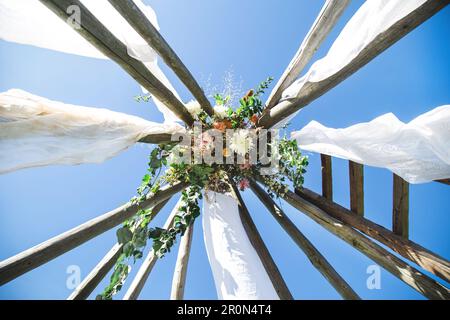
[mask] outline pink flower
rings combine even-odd
[[[241,170],[247,170],[251,168],[251,164],[247,161],[243,164],[240,164],[239,167]]]
[[[247,178],[243,178],[243,179],[239,181],[238,186],[239,184],[239,189],[242,191],[249,187],[250,185],[249,180]]]

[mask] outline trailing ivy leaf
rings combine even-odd
[[[130,241],[131,241],[133,235],[129,228],[125,227],[123,227],[119,229],[116,231],[118,241],[120,244],[124,244]]]

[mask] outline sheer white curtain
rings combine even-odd
[[[111,111],[106,109],[82,107],[49,100],[23,91],[15,89],[0,94],[0,174],[24,168],[57,164],[65,164],[98,163],[114,156],[134,144],[143,137],[149,134],[174,133],[184,130],[179,124],[161,124],[148,121],[141,118]]]
[[[31,45],[52,50],[94,58],[106,59],[106,57],[67,24],[53,13],[38,0],[0,0],[0,39],[17,43]],[[179,98],[175,90],[159,67],[157,61],[157,54],[114,8],[107,0],[80,0],[121,42],[126,45],[130,56],[143,62],[148,69]],[[156,15],[151,7],[143,4],[141,0],[133,0],[155,27],[159,29]],[[180,120],[161,102],[152,96],[158,109],[162,112],[166,123]]]
[[[296,139],[301,149],[329,155],[354,161],[365,165],[387,168],[410,183],[422,183],[439,179],[450,178],[450,105],[445,105],[434,109],[417,117],[408,123],[404,123],[391,113],[380,116],[369,122],[356,124],[347,128],[337,129],[326,127],[315,121],[311,122],[301,130],[292,133],[292,137]]]
[[[256,251],[250,242],[239,215],[238,205],[235,199],[231,195],[212,192],[207,192],[203,201],[203,216],[202,214],[205,245],[212,270],[218,296],[219,299],[230,300],[238,299],[249,300],[265,299],[272,300],[278,300],[279,298],[265,269]]]

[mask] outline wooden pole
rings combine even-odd
[[[184,296],[185,285],[191,246],[193,236],[194,226],[192,223],[187,229],[185,233],[181,239],[175,268],[172,283],[171,293],[170,300],[183,300]]]
[[[353,212],[361,216],[365,215],[364,214],[364,182],[363,165],[356,163],[352,161],[349,161],[349,174],[350,196],[350,207]]]
[[[323,154],[321,154],[321,163],[322,185],[322,195],[327,199],[332,201],[333,197],[332,173],[332,161],[331,156]]]
[[[400,177],[393,173],[393,203],[392,222],[393,232],[398,235],[406,239],[409,237],[409,184],[404,180]]]
[[[450,0],[427,0],[418,8],[393,25],[383,33],[379,35],[360,52],[354,59],[338,72],[328,78],[318,82],[309,82],[304,85],[297,96],[292,99],[280,101],[277,105],[263,113],[263,115],[259,121],[260,125],[266,128],[270,128],[282,120],[288,117],[298,110],[304,107],[336,86],[361,68],[422,23],[446,6]]]
[[[258,255],[278,295],[281,300],[293,300],[293,297],[288,288],[283,278],[270,253],[260,235],[237,188],[234,185],[230,185],[234,196],[238,202],[240,217],[248,237],[251,243]]]
[[[165,62],[174,72],[193,95],[208,115],[212,116],[215,113],[209,101],[203,91],[194,78],[191,73],[186,67],[181,60],[158,31],[139,8],[132,0],[108,0],[114,7],[125,19],[160,56]]]
[[[438,255],[424,248],[418,244],[395,234],[391,231],[373,222],[355,214],[346,208],[326,199],[318,194],[306,188],[302,188],[295,191],[297,195],[312,203],[326,212],[334,218],[354,228],[388,247],[405,258],[415,263],[424,269],[432,273],[450,283],[450,262]]]
[[[89,296],[111,269],[115,264],[121,253],[123,248],[123,244],[116,243],[104,257],[71,294],[67,300],[86,300]],[[152,208],[152,219],[155,217],[170,199],[170,197]]]
[[[292,192],[289,190],[283,198],[291,205],[308,216],[317,223],[364,254],[405,283],[429,299],[441,299],[446,300],[450,299],[450,293],[449,289],[409,265],[382,247],[355,230],[348,225],[334,218],[326,212],[313,204]]]
[[[64,21],[69,21],[69,15],[67,8],[72,5],[79,6],[81,15],[80,28],[74,29],[106,56],[118,64],[141,85],[168,107],[175,114],[188,125],[192,125],[194,121],[192,117],[182,102],[179,101],[171,91],[148,70],[142,62],[133,58],[128,55],[126,46],[113,35],[84,5],[78,0],[39,0]]]
[[[140,208],[144,208],[153,207],[179,192],[186,187],[186,183],[179,183],[161,189],[157,194],[148,196],[146,200],[138,206],[129,202],[113,210],[61,234],[10,258],[0,262],[0,286],[31,270],[86,242],[91,239],[116,226],[135,215]]]
[[[122,300],[136,300],[139,296],[152,270],[158,259],[157,255],[155,254],[153,248],[146,257],[143,262],[131,284],[124,296]],[[174,222],[174,217],[178,214],[180,206],[182,202],[181,197],[180,198],[166,221],[162,229],[167,229],[171,228]]]
[[[304,68],[309,62],[315,53],[327,36],[331,31],[350,2],[349,0],[327,0],[306,36],[302,42],[298,50],[276,85],[272,91],[266,104],[266,108],[270,109],[279,102],[283,91],[292,84]]]
[[[343,278],[339,274],[326,259],[303,234],[287,216],[268,194],[253,180],[250,180],[250,185],[252,190],[266,207],[272,215],[297,245],[305,254],[312,264],[336,290],[344,299],[353,300],[359,300],[360,298],[357,294]]]

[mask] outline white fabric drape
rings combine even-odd
[[[129,147],[148,134],[172,133],[184,130],[179,124],[161,124],[148,121],[138,117],[115,112],[105,109],[93,108],[71,105],[45,99],[20,90],[14,89],[0,94],[0,174],[24,168],[57,164],[98,163],[110,158]]]
[[[247,300],[265,299],[272,300],[278,300],[279,298],[265,269],[256,251],[250,242],[240,218],[237,202],[232,196],[209,191],[205,195],[203,202],[203,227],[205,244],[215,283],[218,296],[219,299],[230,300],[240,299]]]
[[[94,58],[106,59],[106,57],[67,24],[47,8],[38,0],[0,0],[0,39],[21,44],[26,44],[62,52]],[[126,45],[130,56],[143,62],[148,69],[179,98],[175,90],[157,64],[157,54],[114,8],[107,0],[80,0],[99,20],[108,29],[122,42]],[[155,12],[150,7],[143,4],[141,0],[133,0],[155,27],[159,29]],[[157,107],[163,114],[166,122],[180,121],[162,102],[153,97]]]
[[[315,121],[311,122],[301,130],[292,133],[292,137],[296,139],[301,149],[351,160],[366,165],[387,168],[410,183],[422,183],[439,179],[450,178],[450,105],[444,105],[423,114],[406,124],[401,121],[391,113],[380,116],[369,122],[357,124],[343,129],[328,128]]]
[[[307,83],[322,81],[332,76],[349,64],[362,50],[380,34],[397,22],[422,5],[427,0],[367,0],[352,17],[332,45],[326,56],[313,64],[304,76],[298,79],[283,92],[281,100],[292,99],[300,95],[303,86]],[[283,121],[276,126],[280,127],[288,121]]]

